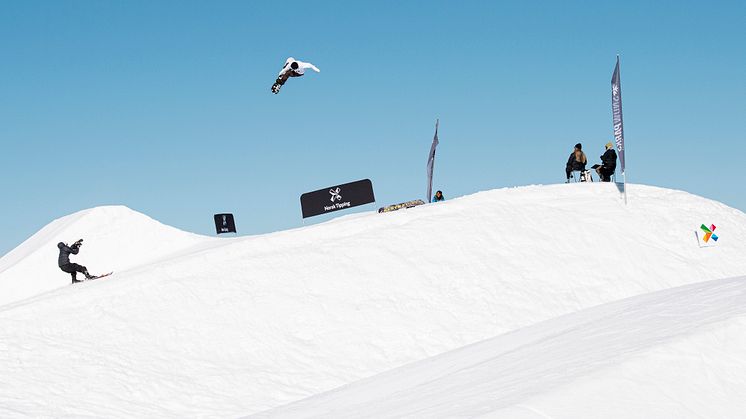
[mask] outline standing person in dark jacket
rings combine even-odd
[[[570,155],[566,165],[566,176],[568,183],[573,171],[578,171],[583,172],[586,170],[586,166],[587,160],[586,156],[582,150],[582,145],[583,144],[579,143],[575,145],[573,152]]]
[[[72,283],[83,282],[76,279],[76,273],[79,272],[85,275],[86,279],[93,278],[88,272],[86,267],[75,263],[71,263],[69,259],[70,254],[78,254],[80,247],[82,244],[83,239],[81,239],[69,246],[62,242],[57,245],[60,251],[58,259],[58,265],[62,271],[72,274]]]
[[[610,182],[611,176],[615,173],[617,156],[616,151],[615,151],[611,142],[608,142],[605,146],[606,150],[602,156],[600,156],[602,161],[602,165],[596,169],[596,170],[600,177],[602,182]]]

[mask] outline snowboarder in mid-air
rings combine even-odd
[[[289,57],[286,61],[276,80],[271,89],[271,91],[275,94],[279,93],[281,86],[291,77],[298,77],[303,76],[306,69],[311,69],[317,72],[321,71],[315,66],[313,64],[296,60],[292,57]]]
[[[75,263],[71,263],[69,259],[70,254],[78,254],[79,250],[82,245],[83,239],[81,239],[69,246],[65,242],[60,242],[57,246],[59,249],[58,265],[62,271],[72,274],[72,284],[82,282],[82,280],[76,280],[76,274],[78,272],[83,273],[87,279],[93,279],[93,276],[89,274],[86,267]]]

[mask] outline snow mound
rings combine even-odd
[[[84,237],[84,243],[79,254],[71,256],[71,261],[87,266],[92,273],[102,273],[114,270],[119,272],[154,261],[209,238],[187,233],[160,223],[140,213],[123,206],[104,206],[81,211],[61,218],[52,222],[0,259],[0,306],[70,284],[70,275],[61,272],[57,266],[57,257],[59,253],[57,246],[59,242],[71,243]]]
[[[481,417],[520,419],[568,418],[626,418],[645,417],[666,418],[739,417],[746,411],[746,282],[745,277],[694,284],[661,291],[606,304],[554,319],[390,371],[305,400],[252,416],[256,418],[332,418]]]
[[[44,229],[11,258],[25,270],[13,278],[36,277],[65,282],[68,276],[56,270],[56,241],[87,238],[81,254],[92,271],[103,265],[118,270],[110,279],[62,287],[0,309],[0,417],[16,412],[31,416],[237,416],[264,411],[423,359],[592,306],[696,282],[746,275],[746,214],[716,202],[679,191],[629,184],[629,206],[625,206],[616,185],[599,183],[524,187],[488,191],[448,201],[385,214],[357,214],[299,229],[260,236],[229,239],[205,238],[153,225],[147,217],[130,214],[116,234],[105,220],[80,234],[73,219],[61,223],[62,233]],[[106,235],[106,244],[133,240],[156,249],[122,259],[115,244],[93,245],[96,234]],[[720,240],[713,247],[700,247],[694,232],[702,224],[717,224]],[[7,265],[1,265],[0,284],[6,289]],[[137,230],[152,230],[156,232],[144,241]],[[129,267],[111,266],[126,259]]]

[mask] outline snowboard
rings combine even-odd
[[[304,74],[299,74],[292,71],[289,71],[278,77],[274,83],[271,88],[272,93],[277,94],[279,93],[280,89],[284,84],[290,77],[299,77]]]
[[[381,213],[395,211],[404,208],[411,208],[420,205],[424,204],[424,200],[416,199],[418,200],[409,201],[401,203],[379,208],[378,212]]]
[[[272,93],[277,94],[279,93],[281,87],[282,87],[289,77],[288,75],[285,75],[278,77],[275,82],[272,86],[271,89]]]
[[[87,278],[80,281],[81,282],[90,281],[102,278],[107,277],[113,274],[113,271],[111,271],[111,272],[100,275],[96,275],[91,277],[92,278]]]

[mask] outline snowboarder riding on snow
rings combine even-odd
[[[284,83],[291,77],[299,77],[304,75],[305,69],[312,69],[317,72],[321,71],[316,67],[313,64],[296,60],[292,57],[289,57],[284,65],[271,89],[273,93],[277,94]]]
[[[72,274],[72,283],[82,282],[82,280],[76,280],[76,274],[78,272],[83,273],[87,279],[91,279],[94,277],[89,274],[86,267],[75,263],[71,263],[69,259],[69,254],[78,254],[81,244],[82,246],[83,239],[80,239],[68,247],[66,243],[60,242],[57,246],[60,251],[58,259],[58,265],[62,271]]]

